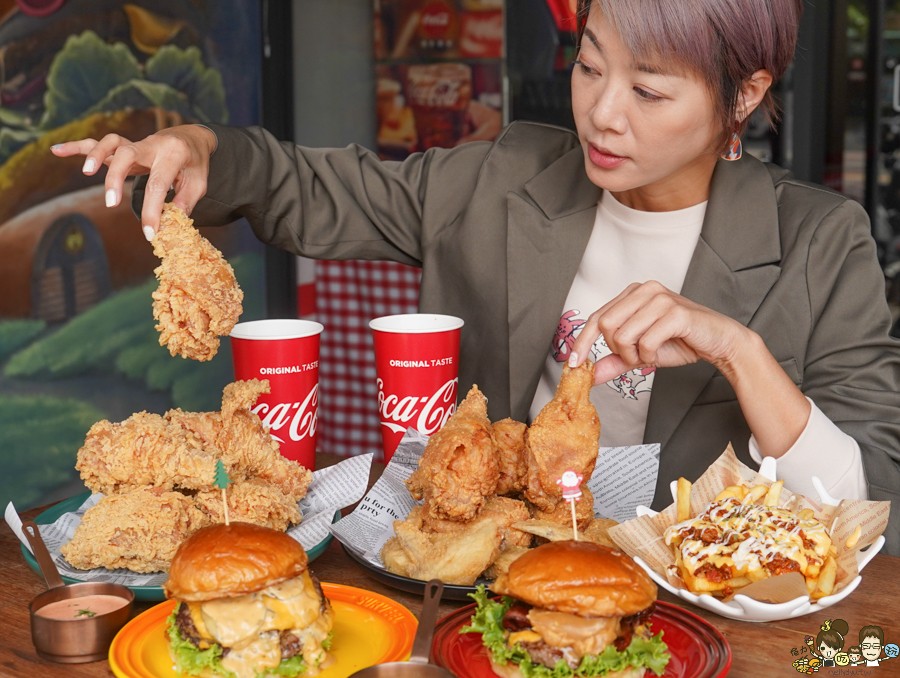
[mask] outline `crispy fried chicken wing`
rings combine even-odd
[[[486,399],[477,386],[473,386],[465,399],[443,427],[430,438],[419,462],[419,467],[405,483],[415,499],[424,499],[425,511],[433,518],[467,521],[473,519],[489,494],[495,493],[499,476],[499,468],[492,427],[486,413]]]
[[[193,227],[193,223],[180,208],[169,202],[165,207],[160,222],[161,228],[153,239],[154,253],[163,261],[155,271],[160,284],[153,294],[153,311],[160,337],[160,345],[168,345],[171,354],[202,361],[210,360],[216,355],[219,345],[219,336],[229,334],[241,314],[243,294],[238,285],[232,268],[217,249]]]
[[[593,385],[593,362],[585,361],[580,367],[573,369],[565,366],[554,398],[543,408],[526,432],[526,452],[527,474],[525,497],[541,511],[552,511],[561,500],[562,489],[557,481],[565,471],[570,470],[583,475],[585,481],[590,477],[594,469],[599,449],[600,423],[596,409],[590,400],[590,390]]]
[[[133,415],[121,423],[112,423],[106,420],[95,423],[88,432],[84,445],[78,452],[76,467],[87,486],[94,492],[100,492],[108,495],[124,493],[143,487],[153,486],[169,489],[177,487],[188,489],[200,489],[213,485],[216,455],[213,449],[189,431],[175,425],[159,415],[142,412]]]
[[[500,528],[504,546],[508,544],[526,547],[532,543],[531,535],[511,527],[515,523],[528,520],[530,516],[528,508],[523,501],[505,497],[492,496],[487,498],[484,505],[473,521],[465,522],[433,518],[426,511],[422,511],[422,529],[429,533],[459,533],[472,529],[473,522],[483,518],[492,518]]]
[[[526,425],[509,418],[493,423],[492,427],[497,448],[499,469],[499,478],[496,493],[500,495],[520,494],[524,490],[527,471],[525,456],[525,437]]]
[[[381,555],[387,569],[396,574],[422,580],[437,578],[447,584],[472,585],[481,573],[486,570],[499,554],[502,540],[500,528],[491,517],[479,518],[469,523],[464,531],[441,534],[430,534],[422,531],[422,507],[415,506],[405,521],[394,521],[395,535],[385,543]]]
[[[250,380],[231,384],[225,387],[221,412],[195,413],[171,410],[163,417],[143,411],[118,424],[102,421],[92,426],[78,455],[76,466],[87,486],[93,491],[114,494],[150,486],[172,489],[213,490],[216,461],[221,458],[234,482],[256,477],[268,481],[295,502],[303,498],[312,479],[311,471],[281,456],[277,442],[273,440],[257,415],[248,410],[260,393],[269,391],[268,381]]]
[[[86,512],[71,541],[62,546],[62,554],[71,565],[80,569],[104,568],[111,569],[123,568],[142,573],[168,571],[174,553],[183,540],[208,523],[207,517],[195,507],[192,499],[177,492],[166,491],[161,488],[149,488],[106,497]]]
[[[269,482],[258,478],[253,478],[231,484],[226,491],[230,521],[245,522],[281,531],[286,530],[290,525],[301,523],[301,515],[296,501],[282,492],[280,488]],[[205,514],[211,523],[224,523],[225,519],[221,489],[198,492],[194,499],[198,508]]]

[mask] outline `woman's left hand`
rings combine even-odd
[[[604,383],[627,371],[640,367],[675,367],[704,360],[713,364],[725,374],[747,340],[748,330],[738,322],[678,295],[654,280],[645,283],[629,285],[623,292],[591,315],[576,340],[573,349],[575,364],[579,364],[590,355],[593,344],[602,334],[612,354],[597,361],[595,368],[595,384]]]

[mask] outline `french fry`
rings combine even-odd
[[[811,520],[814,516],[814,511],[809,508],[804,508],[798,513],[798,517],[802,520]]]
[[[756,503],[768,492],[768,488],[764,485],[757,485],[750,489],[742,502],[744,504],[752,504]]]
[[[688,520],[691,516],[691,507],[690,503],[692,484],[687,479],[680,477],[677,484],[676,519],[678,523]]]
[[[781,492],[784,484],[784,480],[779,480],[771,485],[766,494],[765,503],[765,507],[777,507]]]
[[[819,574],[817,589],[813,592],[811,597],[816,600],[832,594],[834,590],[836,577],[837,567],[836,561],[832,556],[826,559]]]
[[[845,543],[845,549],[849,550],[855,547],[860,537],[861,533],[861,525],[857,525],[854,531],[848,538]]]
[[[746,488],[741,486],[733,485],[726,488],[716,496],[715,501],[720,501],[727,498],[735,498],[742,501],[746,493]]]

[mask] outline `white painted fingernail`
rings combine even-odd
[[[83,168],[83,172],[87,174],[93,172],[96,167],[96,161],[92,158],[88,158],[85,163]]]
[[[573,352],[572,352],[568,361],[568,367],[573,368],[577,367],[578,355],[577,353]]]
[[[153,229],[149,226],[143,226],[142,230],[147,241],[152,241],[155,234]]]
[[[52,150],[56,150],[62,147],[63,145],[61,142],[60,144],[56,144],[52,146],[51,147]]]
[[[105,194],[105,202],[107,207],[114,207],[117,203],[118,199],[118,195],[116,189],[108,189]]]

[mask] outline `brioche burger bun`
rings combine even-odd
[[[184,541],[175,553],[164,589],[167,597],[179,602],[167,621],[166,635],[170,654],[179,672],[208,678],[220,677],[245,678],[315,676],[332,661],[327,653],[334,614],[317,580],[309,571],[307,554],[298,542],[283,532],[246,523],[233,522],[228,525],[218,524],[201,529]]]
[[[648,668],[661,676],[670,657],[661,633],[653,636],[649,624],[657,598],[657,587],[640,566],[621,551],[586,541],[560,541],[545,544],[527,552],[511,564],[507,573],[498,577],[490,588],[504,598],[491,600],[482,587],[472,596],[477,604],[471,623],[464,631],[481,633],[495,673],[504,678],[562,678],[575,672],[582,677],[641,678]]]

